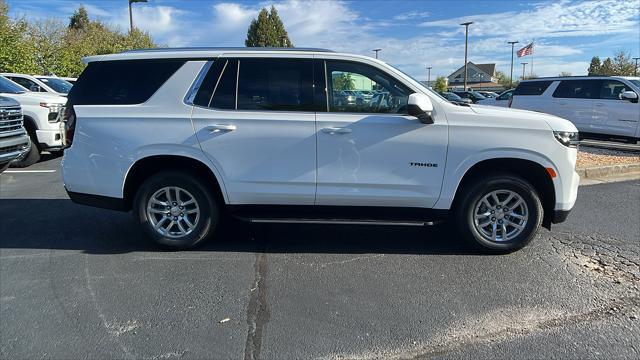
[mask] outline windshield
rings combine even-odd
[[[447,93],[443,93],[443,94],[446,98],[450,100],[461,101],[462,99],[461,97],[456,94],[449,92],[445,92]]]
[[[632,79],[634,80],[629,80],[631,83],[639,87],[640,87],[640,80],[638,80]]]
[[[0,76],[0,93],[6,93],[17,94],[26,92],[28,90],[21,86],[9,80],[4,77]]]
[[[67,94],[71,88],[72,84],[65,80],[56,78],[52,78],[40,77],[38,79],[57,92]]]
[[[476,99],[480,100],[485,99],[487,98],[483,95],[479,93],[474,91],[470,91],[471,94],[476,97]]]
[[[419,81],[410,75],[394,66],[387,63],[387,65],[398,71],[403,74],[415,81],[418,84],[424,89],[428,90],[430,94],[431,93],[439,98],[449,102],[449,100],[441,95],[437,92],[434,90],[424,85]]]

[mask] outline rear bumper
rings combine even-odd
[[[565,222],[568,217],[571,210],[554,210],[552,215],[551,222],[554,224]]]
[[[78,204],[101,208],[120,211],[128,211],[124,199],[83,193],[72,192],[68,191],[65,186],[65,190],[69,197],[73,202]]]

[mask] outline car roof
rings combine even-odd
[[[237,55],[244,56],[248,55],[265,56],[270,56],[279,54],[298,55],[331,54],[330,56],[359,58],[371,60],[371,57],[362,55],[335,52],[327,49],[313,48],[287,48],[265,47],[189,47],[185,48],[171,48],[149,49],[134,50],[113,54],[97,55],[85,57],[82,59],[85,64],[90,62],[101,61],[151,59],[189,59],[200,60],[218,57],[222,55]]]
[[[640,79],[640,78],[636,77],[622,76],[617,76],[595,75],[592,76],[584,75],[582,76],[575,76],[553,77],[542,77],[531,79],[521,80],[521,83],[540,81],[550,81],[571,80],[590,79],[590,80],[613,79],[617,79],[621,78],[628,79]]]

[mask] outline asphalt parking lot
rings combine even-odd
[[[529,247],[510,255],[486,256],[475,254],[458,240],[450,226],[415,228],[363,226],[273,225],[254,228],[234,220],[221,228],[217,240],[188,253],[160,251],[147,242],[128,214],[75,205],[67,199],[60,179],[59,158],[47,157],[45,161],[24,170],[14,169],[0,176],[0,357],[4,359],[59,359],[82,358],[171,359],[175,358],[268,359],[469,358],[640,358],[640,180],[580,187],[578,202],[568,222],[543,232]]]

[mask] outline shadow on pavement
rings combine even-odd
[[[304,253],[333,253],[438,254],[474,254],[475,252],[460,240],[451,227],[443,225],[432,227],[409,227],[287,224],[254,225],[226,217],[214,237],[195,250],[200,251],[229,252]],[[31,249],[78,250],[92,254],[115,254],[144,251],[162,251],[149,241],[138,227],[130,213],[124,213],[77,205],[66,199],[1,199],[0,204],[0,249]]]

